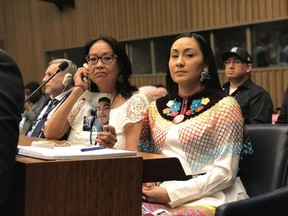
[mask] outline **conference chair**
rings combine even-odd
[[[215,216],[272,216],[276,215],[280,212],[284,215],[288,215],[288,188],[287,184],[288,162],[288,125],[260,124],[247,126],[249,136],[253,147],[254,153],[243,160],[240,160],[239,167],[239,175],[245,187],[250,198],[243,200],[224,204],[218,207],[216,210]]]

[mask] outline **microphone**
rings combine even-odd
[[[57,74],[60,72],[65,70],[68,66],[69,65],[67,61],[63,61],[58,67],[58,68],[54,74],[53,74],[44,82],[36,89],[35,89],[25,100],[26,103],[30,98],[31,97],[40,89],[48,82]]]

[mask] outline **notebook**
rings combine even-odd
[[[132,151],[116,149],[104,148],[95,150],[83,151],[84,147],[86,150],[86,147],[79,145],[64,147],[59,147],[49,148],[29,146],[24,146],[18,145],[18,155],[20,155],[32,157],[41,159],[52,160],[70,160],[90,158],[98,158],[117,157],[130,156],[134,156],[137,154],[136,151]]]

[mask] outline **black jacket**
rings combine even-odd
[[[273,104],[270,96],[268,92],[259,86],[253,83],[251,79],[248,79],[234,91],[231,95],[235,97],[241,108],[244,119],[245,124],[251,124],[270,123],[272,122]],[[230,95],[229,94],[230,83],[228,82],[223,85],[223,89],[226,95]]]
[[[1,83],[0,88],[0,130],[1,134],[0,145],[0,215],[6,215],[4,207],[8,205],[4,203],[8,201],[9,192],[13,172],[18,141],[19,135],[19,123],[21,119],[21,114],[24,109],[24,86],[21,73],[18,67],[11,57],[7,53],[0,49],[0,79]]]

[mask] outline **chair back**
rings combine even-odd
[[[240,160],[239,167],[239,175],[244,185],[249,196],[251,197],[275,190],[276,189],[287,185],[288,159],[288,125],[262,124],[257,124],[253,125],[247,125],[248,133],[249,137],[250,137],[254,152],[252,155],[247,156],[244,160]]]

